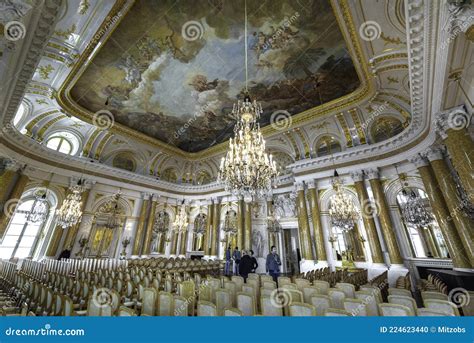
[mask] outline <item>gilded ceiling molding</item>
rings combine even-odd
[[[102,153],[106,144],[107,143],[112,139],[113,135],[112,133],[108,132],[101,138],[101,139],[97,147],[94,157],[97,160],[99,160],[102,155]]]
[[[292,132],[286,132],[283,134],[287,137],[291,144],[294,150],[294,156],[296,160],[302,159],[301,158],[301,154],[297,144],[293,136],[292,137]]]
[[[311,157],[310,154],[310,150],[307,139],[306,139],[305,135],[300,128],[295,128],[295,131],[297,135],[301,138],[301,141],[303,145],[305,153],[304,157],[307,158]]]
[[[37,134],[37,138],[39,141],[43,141],[46,131],[52,126],[62,120],[68,118],[68,116],[62,114],[47,122],[39,129]]]
[[[45,112],[40,114],[33,119],[27,124],[25,128],[26,130],[26,135],[30,137],[34,137],[33,129],[38,123],[47,117],[53,114],[59,114],[61,113],[57,110],[53,110],[51,111]]]
[[[320,116],[342,110],[363,101],[374,92],[374,85],[369,73],[367,64],[359,42],[358,31],[355,27],[349,7],[346,1],[331,0],[331,4],[343,36],[348,47],[361,83],[360,87],[350,94],[293,116],[292,121],[293,127],[302,125]],[[57,102],[67,112],[86,122],[92,123],[92,114],[75,103],[70,97],[69,91],[91,59],[96,46],[102,38],[107,39],[114,30],[106,30],[111,26],[110,22],[121,12],[122,19],[131,6],[127,1],[121,0],[115,3],[106,20],[102,24],[94,37],[100,38],[90,43],[80,57],[58,92]],[[167,153],[191,160],[195,160],[217,155],[223,153],[227,148],[229,142],[224,142],[197,153],[188,153],[131,129],[116,123],[111,130],[127,137],[136,139],[156,147]],[[270,125],[268,125],[261,130],[265,137],[279,132]],[[115,24],[121,20],[116,20]]]
[[[336,116],[337,119],[344,133],[346,141],[346,145],[347,147],[351,147],[353,146],[352,137],[350,133],[349,128],[347,122],[343,113],[338,113]]]
[[[101,130],[96,128],[95,130],[89,137],[84,145],[83,152],[82,150],[82,155],[88,157],[91,151],[93,145],[98,135],[102,132]]]
[[[366,138],[363,128],[362,130],[361,121],[358,112],[357,108],[352,108],[354,109],[349,110],[349,112],[356,128],[359,139],[361,144],[366,144]]]

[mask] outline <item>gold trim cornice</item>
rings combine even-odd
[[[361,86],[350,94],[308,110],[296,115],[292,116],[292,127],[297,127],[317,118],[333,112],[340,112],[365,100],[371,96],[375,89],[366,61],[359,42],[359,36],[354,24],[347,0],[331,0],[331,5],[340,29],[347,45],[359,78]],[[92,123],[92,113],[79,105],[70,97],[70,91],[75,83],[85,70],[97,52],[97,46],[102,37],[108,34],[102,46],[115,30],[107,30],[117,19],[117,14],[123,10],[120,21],[125,17],[126,13],[132,7],[134,0],[117,0],[107,17],[94,35],[95,39],[91,41],[84,51],[80,56],[58,92],[57,102],[65,111],[86,122]],[[191,160],[206,158],[223,152],[227,149],[228,141],[224,142],[197,153],[190,153],[169,145],[116,122],[110,131],[154,146],[169,154],[170,153]],[[266,137],[280,132],[270,125],[262,128],[262,132]]]

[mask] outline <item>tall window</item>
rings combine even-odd
[[[0,259],[19,258],[25,258],[29,256],[32,248],[33,248],[36,238],[44,222],[31,223],[27,221],[28,214],[31,212],[34,207],[37,200],[32,199],[23,202],[18,205],[16,210],[10,223],[6,234],[0,247]]]
[[[52,135],[48,138],[46,142],[46,146],[51,149],[62,153],[70,155],[74,155],[78,150],[79,142],[77,138],[72,134],[68,132],[59,132],[61,133],[56,133]]]

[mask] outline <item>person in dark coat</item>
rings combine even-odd
[[[58,260],[65,259],[69,259],[71,254],[71,251],[68,249],[64,249],[66,250],[63,250],[60,254],[58,258]]]
[[[254,252],[253,250],[249,250],[249,255],[251,259],[253,264],[252,266],[251,273],[255,273],[256,269],[258,268],[258,264],[257,260],[254,256]]]
[[[254,271],[256,267],[255,268],[256,260],[252,256],[243,251],[242,252],[243,255],[240,261],[239,269],[240,275],[241,276],[243,277],[245,282],[248,276],[248,274]],[[251,250],[252,254],[254,253]]]
[[[276,251],[276,247],[272,246],[271,248],[271,252],[267,255],[266,264],[266,270],[269,275],[271,275],[274,281],[277,282],[278,276],[280,275],[280,271],[281,261],[279,256]]]

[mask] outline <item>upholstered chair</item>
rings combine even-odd
[[[173,314],[175,316],[183,316],[187,317],[189,312],[188,313],[189,307],[189,298],[186,298],[182,296],[176,295],[174,295],[173,300],[173,307],[174,305]],[[193,303],[194,305],[194,300]]]
[[[400,295],[389,295],[388,298],[388,302],[396,304],[403,305],[409,308],[412,314],[412,315],[416,315],[417,310],[417,306],[415,300],[411,297],[404,296]]]
[[[351,298],[345,298],[343,302],[344,310],[352,314],[352,316],[367,316],[368,314],[367,306],[363,300]]]
[[[454,314],[450,314],[444,311],[436,310],[428,308],[418,308],[417,311],[417,316],[454,316]]]
[[[243,314],[239,309],[233,308],[226,308],[224,311],[224,316],[243,316]]]
[[[296,285],[298,290],[302,291],[304,287],[308,287],[312,285],[311,284],[309,280],[301,278],[297,278],[295,279],[295,283]],[[279,286],[281,287],[280,284]]]
[[[413,316],[412,311],[407,307],[403,305],[388,303],[382,303],[378,304],[379,309],[379,313],[383,316]]]
[[[217,312],[219,316],[222,316],[225,308],[229,308],[232,307],[232,295],[229,289],[219,289],[215,291],[216,299]]]
[[[346,297],[345,293],[342,290],[334,288],[331,288],[328,290],[328,294],[331,300],[331,307],[334,308],[340,309],[344,309],[343,302]]]
[[[118,316],[137,316],[136,312],[132,309],[129,308],[125,306],[120,306],[118,312]]]
[[[252,316],[256,315],[256,307],[255,298],[251,295],[241,292],[237,292],[237,308],[242,312],[244,316]]]
[[[336,283],[335,287],[341,290],[345,293],[346,298],[350,298],[354,299],[355,297],[355,286],[352,284],[348,283],[344,283],[340,282],[341,283]]]
[[[273,283],[273,277],[270,275],[260,275],[260,282],[262,283],[266,281],[272,281]]]
[[[231,281],[235,283],[237,292],[241,292],[242,291],[242,287],[244,283],[244,278],[240,276],[232,276],[231,279]]]
[[[356,291],[355,294],[356,299],[362,300],[366,305],[367,311],[367,315],[370,316],[379,316],[378,307],[375,294],[373,291],[369,291],[365,290],[366,291]]]
[[[390,295],[394,295],[405,296],[412,297],[411,291],[406,289],[396,288],[388,288],[388,294]]]
[[[440,300],[448,301],[449,300],[447,295],[439,292],[433,291],[422,291],[421,294],[425,307],[426,307],[425,300],[429,300],[433,299]]]
[[[445,300],[431,299],[426,299],[425,297],[424,302],[425,308],[432,310],[440,311],[444,312],[448,315],[460,316],[459,311],[455,304],[451,302]]]
[[[324,316],[350,316],[352,315],[348,312],[344,310],[331,308],[328,308],[325,312]]]
[[[277,306],[275,303],[274,299],[270,297],[263,296],[260,298],[261,304],[261,311],[263,316],[283,316],[283,310],[281,306]]]
[[[217,316],[217,309],[216,305],[208,301],[199,300],[197,304],[197,316]]]
[[[328,293],[330,286],[329,282],[320,280],[314,280],[313,283],[314,286],[319,289],[321,295],[328,295]]]
[[[173,307],[174,309],[173,300],[173,296],[170,292],[160,291],[158,297],[158,305],[159,303],[158,311],[158,315],[161,316],[172,316],[173,314]]]
[[[276,282],[272,281],[271,281],[266,280],[262,281],[262,287],[268,289],[276,289],[277,287]]]
[[[141,315],[145,315],[154,316],[156,313],[158,292],[153,288],[144,288],[143,293],[141,312]]]
[[[292,316],[315,316],[316,314],[316,310],[314,306],[309,304],[297,302],[293,302],[289,307],[289,315]]]
[[[310,286],[308,287],[304,287],[302,290],[304,303],[311,304],[311,298],[313,295],[320,294],[319,291],[319,289],[314,286]]]
[[[327,309],[331,307],[331,304],[329,296],[320,294],[315,294],[317,295],[313,295],[310,299],[310,303],[314,306],[316,311],[316,315],[320,316],[324,315]]]
[[[291,278],[282,276],[279,276],[277,279],[279,287],[281,287],[286,284],[290,284],[292,283]]]

